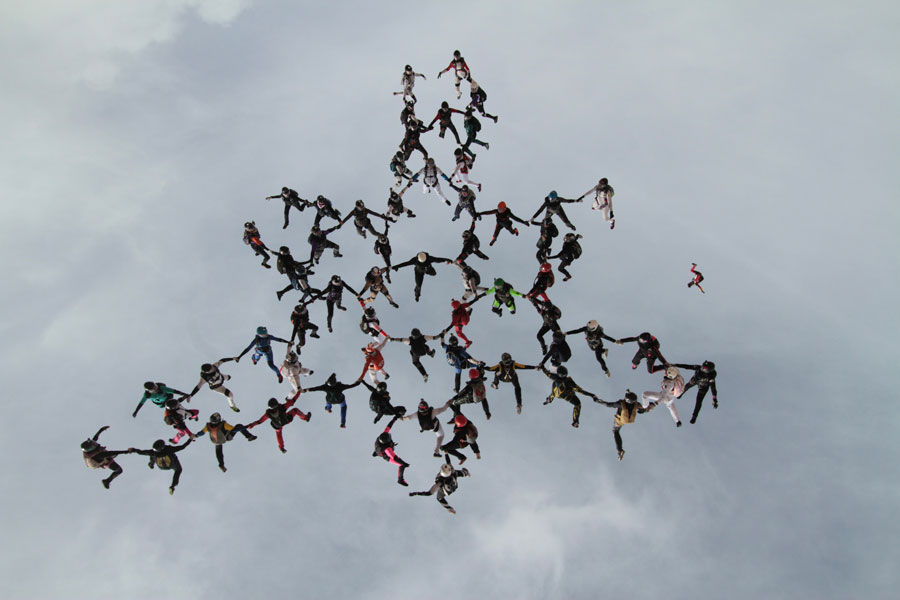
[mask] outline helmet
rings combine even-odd
[[[252,221],[248,222],[245,222],[244,226],[246,229],[250,229],[254,227],[255,225],[256,224]]]
[[[338,285],[342,283],[342,278],[338,275],[333,275],[331,278],[331,282],[336,285]]]
[[[290,191],[288,187],[284,186],[283,186],[281,191],[282,191],[283,195],[284,194],[288,193]]]
[[[453,472],[453,467],[449,464],[445,463],[441,465],[440,471],[440,475],[444,477],[450,477]]]
[[[449,109],[449,105],[448,102],[444,101],[443,103],[442,101],[441,108],[444,109]]]
[[[385,446],[390,444],[391,442],[391,438],[389,433],[385,432],[383,432],[378,436],[377,440],[380,444]]]
[[[461,189],[461,192],[464,192],[468,194],[471,193],[471,190],[468,185],[463,185]]]
[[[293,351],[288,351],[286,355],[286,362],[293,364],[298,362],[298,355]]]
[[[652,339],[652,335],[648,332],[642,332],[638,337],[638,341],[642,343],[649,343]]]
[[[507,283],[501,278],[496,278],[494,281],[494,286],[496,287],[500,287],[505,285]]]
[[[453,55],[454,57],[459,58],[461,55],[460,51],[458,50],[454,50]]]
[[[384,234],[379,234],[377,237],[379,243],[383,245],[388,243],[388,237]]]
[[[626,402],[631,403],[633,403],[637,401],[637,395],[629,389],[627,389],[625,394],[625,398]]]
[[[322,195],[318,195],[317,198],[317,202],[323,202],[327,199]]]
[[[418,262],[422,263],[426,262],[428,256],[426,252],[419,252],[416,257]]]
[[[209,422],[215,424],[221,422],[222,420],[220,413],[216,412],[215,412],[211,414],[209,418]]]
[[[411,65],[407,64],[404,68],[405,71],[412,71],[412,69]]]
[[[160,439],[154,441],[152,447],[155,451],[159,452],[163,450],[165,448],[166,444],[164,440]]]
[[[468,424],[468,420],[464,415],[460,414],[455,417],[454,421],[456,426],[460,427],[464,427]]]
[[[559,331],[554,331],[552,335],[552,337],[555,342],[557,341],[561,341],[565,339],[565,335],[563,332]]]
[[[715,365],[713,361],[703,361],[705,362],[701,365],[701,369],[705,372],[709,372],[715,370]]]
[[[410,336],[413,337],[418,337],[422,336],[422,335],[421,331],[417,328],[412,328],[411,331]]]
[[[504,352],[501,356],[501,362],[506,363],[512,362],[512,358],[510,353]]]
[[[370,343],[366,345],[366,347],[362,349],[364,352],[369,353],[373,353],[375,350],[375,342],[370,342]]]
[[[267,331],[267,327],[261,326],[257,328],[256,333],[258,335],[263,336],[268,335]]]
[[[367,307],[364,311],[365,316],[370,317],[374,317],[375,315],[375,311],[374,307]]]
[[[280,253],[284,254],[288,254],[291,252],[290,251],[289,247],[285,246],[281,246],[279,249]]]
[[[498,203],[497,208],[499,212],[504,212],[508,209],[506,203],[502,201]]]
[[[574,241],[576,238],[576,234],[572,233],[567,233],[564,237],[565,241]]]
[[[434,165],[435,162],[433,158],[429,157],[426,161],[427,164],[430,165]]]
[[[305,304],[301,303],[299,303],[295,306],[294,311],[300,314],[308,314],[308,310]]]
[[[479,377],[480,373],[478,369],[477,368],[473,368],[469,370],[469,379],[475,379]]]
[[[454,155],[457,156],[461,154],[462,154],[463,150],[460,148],[458,148],[454,150]]]
[[[565,366],[561,365],[557,368],[557,375],[564,377],[568,376],[568,370]]]
[[[552,270],[552,265],[549,263],[545,262],[540,265],[540,272],[545,273],[551,272]]]
[[[454,310],[458,309],[461,305],[460,301],[456,300],[452,300],[450,304],[451,304],[451,308]]]
[[[587,329],[591,331],[596,331],[599,327],[599,323],[595,320],[589,320],[587,324]]]
[[[270,408],[274,408],[278,406],[279,405],[278,400],[274,398],[270,398],[268,401],[268,405]]]
[[[455,335],[450,335],[448,339],[449,345],[457,345],[458,343],[458,339]]]
[[[355,206],[361,208],[362,208],[365,206],[363,201],[362,199],[358,199],[355,203]]]
[[[548,195],[548,198],[552,200],[556,200],[558,197],[558,195],[556,191],[555,190],[551,190]]]
[[[376,385],[376,389],[379,391],[385,391],[387,388],[387,383],[385,382],[380,382]]]
[[[371,270],[372,275],[376,275],[380,274],[381,271],[379,267],[377,266],[373,266]]]
[[[81,443],[82,450],[86,452],[90,452],[102,446],[99,443],[91,439],[89,439]]]
[[[607,185],[608,183],[608,179],[604,177],[599,180],[599,185]]]
[[[144,383],[144,389],[148,391],[152,391],[156,389],[156,384],[153,382],[149,382],[149,381]]]
[[[418,410],[423,412],[429,408],[428,404],[424,399],[420,399],[420,401],[418,405]]]
[[[679,370],[675,366],[670,366],[666,368],[665,374],[665,378],[669,379],[673,379],[677,378],[680,374]]]
[[[321,231],[321,229],[319,225],[315,225],[315,223],[311,228],[311,232],[313,233],[317,233]]]
[[[173,398],[171,398],[167,400],[166,399],[165,406],[167,409],[173,409],[177,408],[178,404],[177,400]]]
[[[469,230],[465,230],[462,232],[462,236],[464,239],[468,239],[472,237],[473,236],[473,232]]]
[[[208,363],[205,363],[201,365],[201,372],[205,373],[209,373],[213,372],[214,368],[212,364]]]

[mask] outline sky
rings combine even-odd
[[[897,157],[900,146],[899,8],[889,2],[704,2],[338,3],[172,0],[164,2],[50,1],[0,4],[0,221],[3,282],[0,357],[7,465],[0,503],[0,595],[5,598],[288,598],[417,598],[444,595],[508,598],[891,598],[899,580],[897,346],[900,265]],[[542,406],[551,384],[538,373],[523,373],[524,411],[517,416],[510,386],[488,391],[493,419],[470,407],[483,455],[449,500],[459,514],[406,492],[428,489],[441,461],[430,456],[434,438],[410,420],[393,428],[411,487],[397,486],[394,467],[370,455],[382,425],[372,424],[365,390],[349,391],[348,429],[323,410],[323,394],[301,395],[298,405],[314,419],[286,427],[284,456],[266,424],[225,447],[227,474],[220,473],[206,438],[181,452],[184,472],[174,497],[167,494],[169,474],[147,470],[144,458],[122,456],[123,473],[107,492],[79,457],[79,444],[103,425],[108,448],[146,447],[171,433],[153,405],[130,417],[148,379],[190,391],[203,363],[239,353],[260,324],[286,337],[293,297],[274,298],[286,280],[260,263],[240,240],[244,221],[255,220],[267,245],[304,252],[311,215],[295,213],[282,231],[282,203],[263,199],[288,185],[308,199],[324,193],[345,213],[357,198],[382,211],[393,179],[387,165],[401,138],[399,78],[407,62],[428,78],[416,81],[417,115],[428,123],[443,99],[458,109],[451,77],[435,78],[460,48],[500,122],[485,120],[472,178],[481,183],[479,211],[504,201],[520,216],[532,215],[550,189],[575,198],[605,176],[616,189],[614,231],[585,202],[566,210],[583,236],[584,254],[549,292],[569,330],[596,318],[614,338],[653,332],[670,362],[717,364],[719,409],[707,400],[695,426],[687,423],[695,391],[676,402],[686,425],[678,429],[662,407],[622,429],[626,457],[616,461],[611,409],[586,401],[577,431],[565,402]],[[401,309],[374,302],[387,333],[436,332],[449,322],[449,300],[462,292],[457,269],[441,265],[415,304],[411,270],[398,272],[389,286]],[[418,216],[390,228],[395,263],[422,251],[454,257],[468,219],[450,223],[450,209],[416,185],[403,198]],[[482,300],[468,328],[474,356],[494,365],[505,350],[526,364],[538,361],[538,315],[523,301],[516,316],[495,317]],[[314,386],[332,372],[349,381],[363,368],[357,310],[351,301],[326,335],[322,302],[310,309],[323,334],[301,352]],[[628,368],[635,346],[610,346],[608,380],[579,336],[571,336],[570,373],[581,386],[608,400],[659,387],[659,375]],[[244,424],[261,416],[268,398],[288,394],[264,365],[225,364],[241,413],[231,413],[220,395],[202,390],[190,406]],[[402,344],[384,350],[392,398],[411,409],[424,397],[434,405],[452,396],[453,370],[438,356],[423,361],[431,377],[423,385]],[[525,292],[537,270],[534,226],[484,249],[491,260],[470,259],[484,280],[503,277]],[[349,226],[333,234],[345,258],[324,257],[311,283],[337,273],[357,289],[378,258]],[[422,140],[441,168],[451,172],[453,141],[430,132]],[[691,261],[704,272],[706,295],[686,287]],[[493,227],[486,219],[476,229],[485,247]]]

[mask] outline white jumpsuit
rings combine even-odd
[[[653,392],[649,391],[643,392],[641,405],[645,408],[649,407],[650,402],[663,402],[666,406],[675,422],[680,424],[680,421],[675,404],[675,399],[683,395],[685,384],[683,377],[679,374],[675,379],[664,378],[662,382],[660,392]]]
[[[614,225],[614,217],[612,199],[614,195],[614,189],[608,185],[601,186],[598,184],[583,195],[585,197],[594,193],[594,200],[592,204],[592,210],[600,210],[603,220]]]
[[[289,398],[301,391],[302,387],[299,379],[301,375],[308,375],[312,373],[312,371],[302,366],[299,361],[292,363],[285,359],[281,366],[280,370],[283,376],[287,378],[292,388],[293,394],[287,398]]]

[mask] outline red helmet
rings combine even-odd
[[[541,264],[540,268],[540,272],[545,273],[551,272],[552,270],[552,265],[549,263],[544,262],[546,263]]]
[[[503,212],[507,209],[507,207],[506,203],[501,201],[501,202],[498,203],[497,207],[498,211]]]
[[[455,425],[458,427],[464,427],[468,424],[468,420],[467,419],[464,415],[460,414],[455,417]]]
[[[451,308],[454,310],[458,309],[460,307],[461,303],[457,300],[452,300],[451,303]]]
[[[469,378],[471,379],[475,379],[479,377],[480,373],[478,369],[477,368],[473,368],[469,370]]]

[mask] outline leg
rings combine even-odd
[[[287,228],[289,224],[289,213],[291,205],[291,204],[285,202],[284,211],[284,220],[283,229]]]
[[[329,332],[333,332],[332,323],[334,312],[334,302],[330,300],[326,300],[327,314],[327,327]]]
[[[346,428],[347,403],[344,400],[341,404],[341,412],[340,410],[341,418],[341,423],[340,428]]]
[[[107,478],[102,481],[103,486],[109,490],[110,483],[117,477],[122,474],[123,470],[121,466],[116,463],[115,461],[111,461],[106,467],[110,469],[111,473]]]
[[[696,398],[695,405],[692,416],[690,420],[691,424],[695,423],[700,411],[702,407],[703,400],[708,390],[708,386],[698,386],[697,394]],[[685,392],[687,389],[686,385]]]
[[[517,374],[513,373],[512,383],[514,387],[514,391],[516,402],[517,414],[521,414],[522,408],[522,393],[520,384],[518,379]]]
[[[284,445],[282,430],[283,429],[279,428],[275,430],[276,438],[278,446],[282,453],[286,452]]]
[[[218,464],[220,469],[224,472],[227,470],[225,466],[224,461],[223,445],[217,444],[215,447],[215,452]]]
[[[420,357],[418,355],[411,353],[412,363],[423,377],[423,379],[427,382],[428,375],[426,371],[420,361]]]
[[[575,227],[568,218],[562,206],[560,206],[557,211],[558,215],[561,219],[570,229],[575,230]]]
[[[276,375],[278,379],[279,383],[283,382],[283,377],[280,372],[278,368],[274,363],[273,357],[273,353],[270,348],[265,354],[267,359],[267,363],[270,368]]]
[[[600,364],[605,374],[610,378],[610,373],[605,362],[604,357],[605,350],[601,344],[595,351],[595,357]]]
[[[436,435],[436,443],[434,453],[434,457],[440,457],[441,453],[440,452],[444,438],[444,434],[441,423],[438,419],[435,419],[436,425],[436,429],[434,430]]]
[[[621,461],[624,455],[624,453],[620,431],[621,426],[615,425],[613,428],[613,433],[619,460]]]
[[[457,129],[455,127],[452,122],[448,122],[448,127],[453,134],[456,141],[457,145],[460,145],[461,143]]]
[[[675,397],[671,394],[664,394],[663,400],[673,419],[678,427],[682,426],[675,404]]]
[[[177,486],[179,482],[182,471],[183,470],[179,460],[174,456],[175,460],[172,468],[173,472],[172,480],[170,486],[170,494],[174,493],[174,490]]]
[[[573,406],[573,420],[572,427],[579,427],[579,420],[581,409],[581,401],[577,397],[570,400]]]

